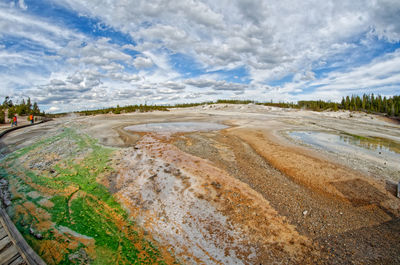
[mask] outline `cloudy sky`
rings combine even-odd
[[[338,101],[344,96],[353,94],[374,93],[388,96],[400,93],[400,0],[394,0],[302,0],[218,0],[153,0],[0,0],[0,97],[10,96],[16,98],[31,96],[45,111],[55,112],[98,108],[117,105],[138,104],[156,104],[194,102],[221,99],[249,99],[261,101],[295,101],[305,99],[320,99]]]

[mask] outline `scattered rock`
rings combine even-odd
[[[220,189],[221,188],[221,184],[217,182],[213,181],[212,183],[211,181],[211,185],[215,187],[216,189]]]
[[[29,230],[29,231],[31,235],[33,235],[35,238],[40,240],[43,239],[43,236],[39,233],[35,231],[31,226]]]
[[[305,216],[309,213],[307,212],[309,211],[305,210],[302,212],[303,216]]]
[[[174,168],[172,171],[172,174],[176,177],[181,175],[181,173],[179,169]]]
[[[77,251],[73,253],[69,254],[68,259],[75,264],[91,264],[92,262],[92,258],[91,260],[86,251],[82,248]]]
[[[11,205],[11,195],[8,189],[8,181],[4,178],[0,180],[0,198],[4,207],[7,207]]]

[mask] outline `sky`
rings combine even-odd
[[[29,97],[47,112],[62,112],[138,104],[169,104],[211,101],[219,99],[232,99],[281,102],[295,102],[299,100],[323,100],[340,101],[343,96],[355,94],[359,95],[372,93],[387,96],[400,95],[400,0],[302,0],[208,0],[112,0],[0,0],[0,97],[10,96],[14,101]]]

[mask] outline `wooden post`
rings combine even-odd
[[[400,182],[399,180],[397,187],[397,197],[400,198]]]

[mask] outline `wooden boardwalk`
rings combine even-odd
[[[28,264],[27,262],[20,253],[18,249],[12,240],[7,232],[7,229],[3,227],[3,222],[1,222],[0,227],[0,263],[3,264],[17,265],[24,264]]]
[[[28,244],[21,234],[19,232],[11,220],[6,211],[2,206],[0,201],[0,265],[26,265],[47,265]],[[29,125],[17,127],[0,132],[0,138],[11,131],[33,125]]]

